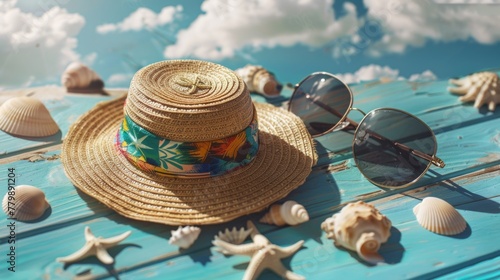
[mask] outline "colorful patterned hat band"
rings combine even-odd
[[[246,165],[254,159],[258,150],[258,129],[257,114],[254,107],[253,121],[244,130],[236,134],[219,140],[195,142],[180,142],[167,139],[158,136],[141,127],[126,114],[116,136],[116,145],[121,153],[138,168],[142,170],[164,176],[178,177],[201,178],[221,175]]]

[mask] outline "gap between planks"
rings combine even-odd
[[[51,143],[46,145],[40,146],[38,146],[22,153],[12,153],[10,156],[3,158],[0,159],[0,164],[5,164],[14,162],[22,160],[27,160],[34,156],[39,156],[43,154],[61,149],[62,143]]]

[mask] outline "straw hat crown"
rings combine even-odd
[[[174,60],[155,63],[143,68],[137,72],[132,80],[129,91],[128,99],[124,108],[125,112],[132,120],[145,129],[161,137],[176,141],[193,142],[215,140],[234,135],[242,131],[252,122],[254,110],[250,96],[245,84],[234,72],[220,65],[208,62],[191,60]]]

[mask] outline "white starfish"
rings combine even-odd
[[[253,243],[237,245],[226,242],[220,239],[213,240],[212,243],[225,253],[233,255],[246,255],[251,257],[251,260],[244,275],[243,280],[247,280],[256,279],[265,268],[270,269],[285,279],[306,279],[302,276],[294,273],[285,268],[281,262],[281,259],[291,256],[303,245],[304,241],[302,240],[290,246],[283,248],[270,243],[270,242],[266,237],[259,233],[254,224],[250,221],[247,222],[247,227],[252,230],[251,236]]]
[[[459,87],[448,87],[448,91],[456,94],[463,95],[458,99],[463,102],[467,102],[474,101],[474,107],[479,108],[486,104],[490,111],[495,111],[497,104],[500,104],[500,80],[497,74],[493,72],[480,72],[465,77],[458,80],[452,79],[449,82]]]
[[[128,231],[120,235],[113,237],[105,239],[101,237],[95,237],[90,230],[88,226],[85,229],[85,235],[86,243],[81,249],[74,253],[70,255],[65,257],[57,258],[56,261],[61,262],[74,262],[79,261],[89,256],[95,255],[99,260],[105,264],[110,264],[114,262],[114,260],[108,253],[106,249],[114,246],[128,237],[131,233],[131,231]]]

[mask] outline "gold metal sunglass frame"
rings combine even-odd
[[[312,93],[308,93],[304,92],[306,99],[327,111],[335,115],[340,118],[339,121],[327,130],[321,133],[312,135],[312,137],[318,137],[329,133],[333,131],[341,124],[347,121],[349,125],[342,128],[343,129],[350,127],[355,128],[354,137],[351,147],[356,165],[358,165],[358,160],[354,151],[355,139],[360,125],[370,114],[379,110],[393,110],[407,115],[417,120],[430,131],[433,140],[435,144],[434,150],[432,155],[429,155],[418,150],[413,149],[401,143],[390,140],[372,131],[369,131],[370,135],[380,140],[389,141],[397,148],[402,150],[427,161],[428,163],[426,168],[419,176],[409,183],[399,186],[384,185],[373,181],[363,173],[363,170],[358,168],[365,178],[373,184],[381,187],[395,189],[404,188],[413,184],[426,174],[432,164],[443,169],[445,162],[436,156],[437,148],[437,141],[434,133],[430,127],[417,117],[407,112],[398,109],[390,108],[380,108],[374,109],[367,113],[357,108],[353,107],[353,94],[350,88],[340,79],[331,73],[325,72],[314,72],[306,77],[299,83],[294,86],[294,90],[290,99],[288,110],[291,111],[292,104],[294,97],[298,94],[297,89],[307,80],[316,75],[325,75],[337,80],[346,88],[350,96],[349,105],[346,111],[343,115],[333,108],[322,102],[314,99]],[[352,110],[360,111],[364,116],[362,120],[358,123],[346,117]]]

